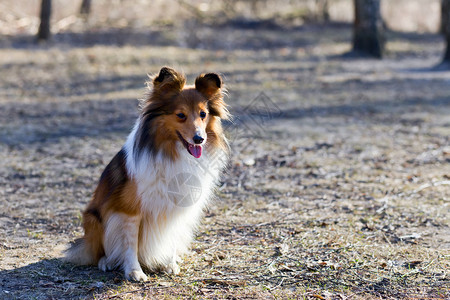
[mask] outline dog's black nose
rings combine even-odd
[[[193,138],[194,143],[197,144],[201,144],[204,140],[205,139],[198,135],[195,135]]]

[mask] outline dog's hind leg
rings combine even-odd
[[[108,219],[106,223],[105,234],[104,239],[105,257],[101,258],[99,262],[99,269],[106,270],[114,269],[118,267],[122,267],[126,279],[136,281],[146,281],[148,278],[144,273],[139,263],[137,254],[138,248],[138,242],[140,218],[139,216],[132,216],[120,213],[113,213]]]

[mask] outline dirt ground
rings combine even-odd
[[[0,37],[0,299],[75,299],[208,298],[377,299],[448,299],[450,295],[450,72],[433,70],[444,52],[444,43],[438,35],[388,33],[388,55],[383,61],[342,55],[350,50],[351,28],[347,25],[305,25],[301,27],[282,27],[262,22],[245,27],[243,23],[214,26],[186,25],[182,28],[160,26],[151,30],[94,30],[87,33],[58,33],[51,44],[34,45],[30,36]],[[236,122],[226,124],[232,146],[232,157],[214,202],[209,208],[190,253],[183,258],[180,275],[152,274],[149,283],[132,283],[124,280],[120,271],[104,273],[93,267],[80,267],[61,262],[61,250],[81,233],[81,214],[104,167],[122,145],[137,116],[138,99],[145,93],[146,73],[156,73],[165,64],[184,70],[190,84],[199,72],[212,71],[223,73],[229,91],[227,99]]]

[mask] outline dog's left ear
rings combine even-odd
[[[229,113],[223,100],[223,85],[222,78],[218,74],[214,73],[208,73],[206,74],[202,74],[197,77],[195,81],[195,89],[202,94],[208,99],[208,105],[209,113],[214,116],[217,116],[223,119],[229,119]]]
[[[195,87],[197,90],[208,98],[213,97],[216,93],[220,93],[220,90],[222,86],[222,80],[220,76],[218,74],[214,73],[209,73],[207,74],[202,74],[197,77],[195,83]]]

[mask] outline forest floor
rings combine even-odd
[[[376,60],[344,54],[350,50],[351,27],[347,25],[307,25],[300,27],[283,27],[263,23],[245,27],[241,24],[210,26],[187,24],[184,28],[162,27],[151,30],[110,30],[85,33],[58,33],[50,44],[35,45],[30,36],[0,38],[0,299],[79,299],[203,298],[402,299],[450,299],[450,71],[434,70],[444,51],[444,43],[438,35],[389,33],[386,59]],[[232,152],[230,167],[224,175],[216,200],[207,211],[190,253],[183,258],[180,275],[152,274],[146,284],[125,281],[120,271],[103,273],[95,267],[70,265],[61,261],[61,252],[68,243],[81,235],[81,212],[89,200],[103,168],[121,147],[137,116],[139,98],[143,97],[148,73],[155,73],[165,64],[185,71],[190,84],[200,72],[211,71],[223,73],[229,91],[227,100],[236,123],[225,124],[231,140]]]

